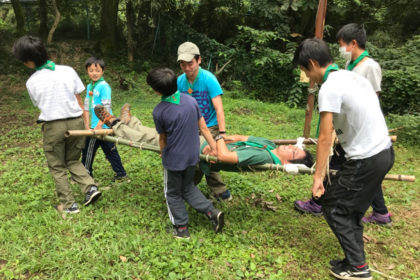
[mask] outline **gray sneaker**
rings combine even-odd
[[[65,213],[71,214],[75,214],[80,213],[80,211],[76,202],[75,202],[68,208],[64,208],[63,211]]]
[[[87,206],[92,203],[96,201],[101,195],[101,192],[98,191],[97,186],[93,185],[89,187],[88,191],[87,191],[85,196],[84,205]]]

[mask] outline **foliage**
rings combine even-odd
[[[402,143],[410,145],[418,145],[419,141],[420,121],[420,114],[418,113],[416,114],[408,114],[404,115],[390,114],[387,116],[388,124],[390,129],[394,128],[397,130],[391,134],[398,136],[398,143]]]

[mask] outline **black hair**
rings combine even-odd
[[[193,57],[196,59],[197,62],[198,60],[200,57],[200,56],[201,55],[197,54]]]
[[[152,87],[152,89],[158,92],[164,96],[169,96],[173,94],[177,91],[177,78],[175,74],[171,69],[167,68],[155,68],[148,73],[146,80],[148,85]]]
[[[312,167],[314,163],[312,154],[309,151],[305,150],[304,149],[305,155],[304,157],[299,159],[289,160],[289,163],[298,164],[302,164],[306,165],[306,166],[311,168]]]
[[[341,40],[348,44],[355,40],[361,49],[365,49],[367,37],[366,32],[362,25],[355,23],[349,23],[351,24],[344,25],[337,33],[336,37],[337,41]]]
[[[318,63],[320,67],[324,67],[330,63],[334,61],[328,46],[324,41],[319,39],[314,38],[312,39],[305,39],[298,47],[295,52],[294,57],[292,62],[295,67],[302,66],[309,70],[310,60],[314,60]]]
[[[102,69],[103,71],[105,68],[105,63],[103,59],[101,59],[94,57],[90,57],[86,60],[85,65],[85,69],[89,68],[92,65],[99,65]]]
[[[13,53],[16,58],[24,63],[30,61],[34,62],[36,67],[41,66],[47,62],[48,58],[47,51],[42,41],[39,37],[29,36],[22,36],[14,42],[12,50]]]

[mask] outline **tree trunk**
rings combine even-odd
[[[103,53],[108,53],[117,50],[118,45],[117,44],[117,26],[118,6],[119,0],[101,0],[101,5],[102,9],[101,12],[100,33],[101,37],[100,42],[100,48]]]
[[[48,35],[47,44],[50,44],[52,42],[52,38],[55,31],[59,23],[61,16],[61,15],[57,7],[56,0],[52,0],[52,2],[55,12],[55,19],[53,24],[50,30]]]
[[[39,15],[40,19],[39,32],[39,36],[43,39],[47,38],[48,31],[47,22],[47,0],[39,0]]]
[[[16,24],[16,29],[18,34],[21,35],[24,33],[24,28],[25,20],[22,8],[19,0],[12,0],[11,2],[15,14]]]
[[[128,0],[126,6],[127,29],[127,38],[128,58],[128,62],[133,62],[134,56],[134,45],[133,34],[135,17],[132,0]]]

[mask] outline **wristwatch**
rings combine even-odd
[[[226,131],[219,131],[219,134],[226,134]]]
[[[223,136],[219,134],[220,135],[218,135],[213,139],[217,142],[219,140],[225,138]]]

